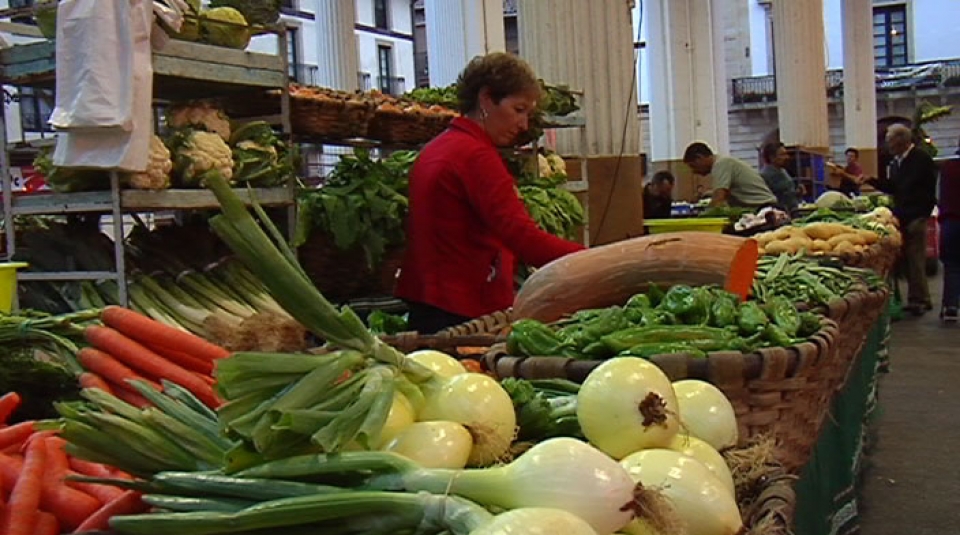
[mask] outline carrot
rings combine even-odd
[[[194,375],[197,375],[201,380],[207,384],[212,387],[216,384],[216,380],[212,376],[200,374],[201,373],[197,373]]]
[[[11,426],[0,429],[0,448],[5,448],[16,445],[19,446],[29,438],[33,434],[35,421],[26,421]]]
[[[46,464],[44,477],[42,482],[41,507],[55,515],[63,527],[72,530],[81,523],[101,506],[100,501],[92,496],[74,488],[67,486],[63,480],[67,473],[69,462],[68,458],[63,449],[63,440],[58,437],[48,437],[40,441],[45,449]]]
[[[128,490],[114,500],[103,505],[76,528],[77,532],[97,530],[104,530],[109,528],[109,519],[117,515],[134,514],[145,511],[148,506],[141,501],[141,493],[137,491]]]
[[[124,490],[105,484],[90,483],[79,481],[74,481],[68,479],[64,481],[67,486],[92,496],[102,503],[106,503],[118,497]],[[84,475],[71,470],[65,471],[65,476],[82,476]],[[113,473],[106,477],[114,478]]]
[[[69,457],[68,461],[70,469],[82,475],[101,478],[114,478],[115,475],[110,468],[102,464],[81,459],[74,457]]]
[[[197,377],[191,372],[177,365],[172,363],[117,331],[109,327],[89,326],[84,331],[85,339],[94,346],[112,355],[118,360],[135,369],[159,379],[166,379],[176,383],[193,393],[204,403],[211,407],[219,406],[220,402],[213,393],[212,387]]]
[[[150,344],[144,344],[147,348],[152,350],[169,361],[182,367],[188,370],[209,376],[213,373],[214,364],[212,360],[196,357],[189,353],[165,346]]]
[[[19,407],[21,402],[21,398],[19,394],[15,392],[9,392],[0,397],[0,423],[6,424],[9,418]]]
[[[43,511],[38,512],[38,516],[34,533],[37,535],[60,535],[60,524],[56,516],[50,513]]]
[[[27,449],[21,473],[12,490],[4,515],[4,521],[0,531],[5,535],[33,535],[36,531],[38,519],[39,506],[41,501],[42,485],[44,473],[45,449],[42,441],[32,441]]]
[[[110,354],[92,347],[85,347],[78,352],[78,359],[81,365],[87,370],[97,374],[110,383],[134,391],[134,389],[126,384],[127,379],[148,381],[159,391],[161,386],[132,370]]]
[[[0,485],[2,485],[4,491],[3,495],[8,496],[20,476],[23,466],[23,458],[18,455],[14,455],[0,454]]]
[[[114,394],[114,392],[105,379],[96,373],[87,371],[81,374],[79,378],[79,383],[82,388],[97,388],[109,394]]]
[[[114,389],[114,396],[125,402],[138,408],[144,408],[154,406],[138,392],[134,392],[122,386],[116,385]]]
[[[145,345],[168,347],[201,359],[214,360],[229,356],[229,352],[225,349],[190,333],[165,325],[132,310],[117,306],[107,306],[101,314],[101,319],[108,326]]]

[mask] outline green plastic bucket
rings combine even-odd
[[[17,269],[28,267],[28,263],[18,262],[9,262],[7,263],[0,263],[0,313],[8,314],[12,311],[13,298],[17,290]]]

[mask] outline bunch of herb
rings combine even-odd
[[[303,190],[298,197],[299,214],[295,242],[298,246],[307,242],[312,232],[325,232],[332,240],[341,251],[361,246],[371,269],[378,266],[388,248],[402,244],[404,240],[404,227],[408,206],[408,174],[418,153],[411,151],[399,151],[379,160],[373,158],[367,150],[355,149],[354,153],[343,157],[328,177],[326,184],[319,188]]]

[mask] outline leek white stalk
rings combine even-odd
[[[425,403],[419,414],[419,421],[447,421],[462,424],[470,433],[474,444],[468,463],[472,466],[486,466],[504,459],[513,440],[516,426],[516,416],[511,399],[497,381],[483,374],[473,373],[466,373],[451,377],[438,383],[424,385]]]
[[[736,501],[721,481],[696,459],[675,451],[666,449],[648,449],[631,455],[621,461],[621,465],[626,468],[631,477],[645,488],[657,490],[665,496],[685,525],[687,535],[736,535],[743,527]]]
[[[675,437],[668,446],[669,449],[679,452],[694,458],[702,463],[716,476],[723,482],[725,487],[730,491],[731,495],[735,495],[735,484],[730,470],[723,456],[707,442],[693,436],[680,432]]]
[[[701,380],[687,379],[674,382],[673,386],[679,407],[680,422],[686,432],[707,442],[719,451],[736,446],[738,439],[738,428],[734,408],[726,396],[716,386]]]
[[[426,349],[413,352],[406,355],[406,359],[412,360],[425,367],[433,371],[436,376],[443,378],[447,378],[466,373],[466,370],[460,362],[448,354],[434,350]]]
[[[618,460],[638,450],[655,447],[666,447],[679,430],[677,402],[672,385],[666,375],[655,365],[643,359],[634,357],[622,357],[611,359],[598,366],[585,380],[577,396],[577,417],[586,438],[598,448]]]
[[[465,427],[457,423],[440,421],[414,423],[400,432],[381,449],[402,455],[416,462],[425,468],[461,469],[465,467],[473,447],[472,437]]]

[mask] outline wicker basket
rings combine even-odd
[[[748,355],[738,352],[711,352],[703,359],[682,354],[660,355],[648,359],[660,367],[672,381],[689,378],[705,380],[717,386],[731,402],[736,413],[742,441],[764,434],[777,438],[779,459],[788,470],[797,470],[805,463],[814,444],[821,423],[829,408],[824,391],[829,389],[829,379],[837,373],[831,366],[843,367],[841,363],[835,363],[838,334],[837,323],[824,317],[821,330],[808,341],[788,348],[764,348]],[[508,355],[504,343],[497,343],[484,356],[484,364],[499,378],[516,377],[528,379],[561,378],[581,382],[603,361],[581,360],[551,356],[520,357]]]
[[[433,335],[422,335],[416,332],[406,332],[395,335],[380,337],[387,343],[405,353],[421,349],[432,349],[445,352],[453,356],[463,358],[481,356],[494,345],[504,341],[510,324],[510,309],[483,316],[462,324],[445,329]]]
[[[751,497],[746,506],[741,505],[741,514],[744,523],[745,535],[792,535],[797,498],[794,488],[795,477],[788,474],[779,468],[773,468],[767,473],[762,475],[757,485],[758,492],[755,497]]]
[[[416,145],[426,143],[445,130],[454,116],[435,113],[429,114],[377,109],[374,113],[367,132],[368,137],[388,143]]]
[[[324,232],[313,232],[305,243],[297,249],[300,262],[307,274],[323,295],[335,302],[344,302],[354,299],[366,297],[392,295],[395,276],[400,264],[403,252],[402,247],[388,250],[377,270],[372,270],[368,267],[365,255],[361,247],[354,247],[348,250],[340,250]]]
[[[366,137],[374,112],[373,104],[350,101],[324,100],[301,98],[291,98],[291,125],[295,134],[305,135],[331,139],[342,139]]]
[[[867,268],[872,270],[882,277],[888,276],[894,267],[899,256],[900,248],[891,243],[889,239],[885,239],[872,245],[861,253],[839,255],[838,258],[846,265],[854,267]]]

